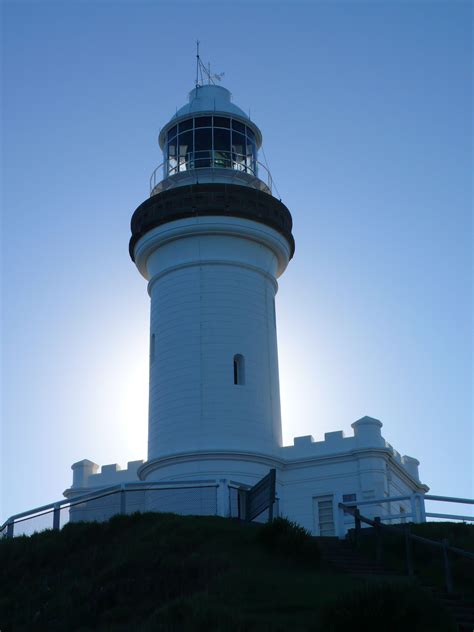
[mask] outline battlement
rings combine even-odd
[[[70,467],[73,471],[73,483],[72,488],[98,488],[132,482],[139,481],[137,470],[144,462],[143,460],[132,461],[127,463],[127,469],[122,469],[119,464],[111,464],[103,465],[98,473],[99,465],[91,461],[85,459],[74,464]]]
[[[301,436],[294,438],[293,446],[285,446],[281,448],[281,454],[285,460],[290,460],[307,457],[320,457],[343,454],[356,450],[371,448],[382,448],[387,449],[394,460],[400,465],[415,479],[419,481],[418,468],[419,462],[415,459],[406,455],[402,456],[384,439],[381,433],[382,424],[379,420],[366,416],[350,424],[354,431],[353,436],[346,437],[343,431],[337,431],[325,433],[323,441],[315,441],[312,435]]]

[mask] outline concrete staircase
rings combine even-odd
[[[350,574],[360,576],[383,576],[404,577],[398,573],[385,567],[381,564],[367,558],[354,549],[349,541],[345,540],[340,540],[336,538],[317,537],[322,553],[322,557],[339,571]]]
[[[360,577],[381,577],[406,578],[406,576],[389,569],[373,560],[369,559],[356,550],[349,541],[331,538],[317,537],[321,550],[323,560],[341,572]],[[452,615],[458,626],[459,632],[474,632],[474,605],[465,600],[462,595],[454,594],[448,594],[438,587],[420,583],[423,588],[431,593],[435,599],[441,602]]]

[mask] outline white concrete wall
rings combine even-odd
[[[257,222],[229,217],[205,217],[171,222],[148,233],[137,244],[135,254],[138,268],[150,282],[151,308],[150,340],[154,335],[154,352],[150,359],[149,431],[148,459],[190,451],[209,450],[247,450],[274,454],[281,445],[281,426],[278,361],[274,299],[277,287],[276,277],[283,272],[289,258],[289,245],[279,233]],[[245,384],[234,385],[233,360],[236,354],[242,354],[245,364]]]

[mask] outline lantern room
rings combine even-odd
[[[167,189],[199,182],[226,182],[248,186],[270,193],[272,189],[270,173],[267,168],[258,161],[258,151],[262,142],[261,132],[248,115],[231,101],[231,94],[227,89],[216,85],[195,86],[189,95],[189,103],[179,109],[169,122],[162,129],[159,136],[159,143],[163,153],[163,163],[153,172],[150,183],[151,196]]]

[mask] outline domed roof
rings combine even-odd
[[[203,112],[212,112],[216,111],[235,115],[242,118],[249,119],[249,116],[240,108],[231,102],[231,92],[222,86],[212,85],[196,86],[189,94],[189,103],[181,107],[176,113],[173,118],[180,118],[192,114]]]

